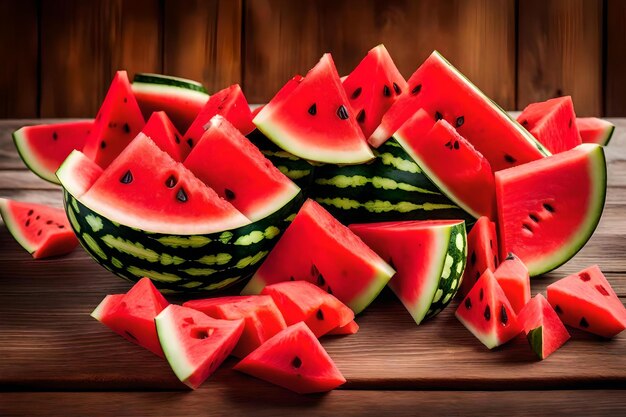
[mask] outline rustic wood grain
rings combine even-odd
[[[602,90],[602,56],[603,0],[525,0],[519,2],[518,37],[518,66],[517,107],[521,109],[531,102],[542,101],[556,96],[572,95],[578,116],[599,116],[602,112],[603,99]]]
[[[621,0],[607,0],[606,22],[607,26],[605,44],[606,42],[606,65],[605,114],[609,116],[614,115],[626,115],[626,69],[626,2]]]

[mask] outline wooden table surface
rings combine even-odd
[[[453,316],[456,301],[436,318],[418,327],[390,291],[385,291],[357,320],[362,329],[355,336],[323,338],[323,344],[348,381],[342,388],[324,395],[302,396],[230,370],[235,362],[230,360],[196,392],[191,392],[177,380],[166,362],[120,338],[88,315],[106,294],[126,292],[130,285],[99,266],[80,247],[67,257],[34,261],[12,238],[5,227],[0,227],[0,416],[17,415],[245,415],[372,415],[526,415],[626,415],[626,331],[609,342],[572,329],[572,340],[545,361],[537,361],[522,337],[499,349],[488,351]],[[609,163],[609,188],[603,218],[593,238],[575,258],[554,272],[532,281],[533,294],[544,290],[550,282],[598,262],[623,302],[626,297],[626,119],[613,119],[619,128],[606,152]],[[0,196],[61,206],[61,191],[26,170],[14,149],[9,133],[21,126],[36,120],[0,121]]]

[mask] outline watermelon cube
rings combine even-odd
[[[533,351],[537,354],[540,359],[544,359],[562,346],[570,337],[570,336],[557,314],[542,294],[538,294],[524,307],[518,316],[519,323],[524,332]]]

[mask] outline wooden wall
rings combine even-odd
[[[573,95],[578,115],[626,116],[626,0],[242,0],[0,0],[0,108],[0,118],[90,116],[95,114],[114,71],[122,67],[130,72],[160,72],[200,80],[212,91],[240,82],[250,102],[265,102],[293,73],[305,73],[325,51],[332,52],[340,73],[348,73],[370,48],[382,41],[387,47],[406,78],[436,48],[505,109],[522,108],[530,102],[564,94]]]

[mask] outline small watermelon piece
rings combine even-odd
[[[103,169],[80,151],[74,149],[59,168],[56,174],[59,181],[69,193],[78,198],[82,196],[96,181],[103,174]]]
[[[275,212],[289,202],[300,192],[300,188],[282,173],[248,140],[222,116],[217,115],[213,117],[207,130],[185,160],[184,165],[208,186],[217,192],[219,196],[225,199],[252,221],[259,220]]]
[[[357,321],[352,320],[352,321],[347,324],[348,325],[338,327],[325,334],[327,335],[349,335],[356,334],[359,329],[359,325],[355,322]]]
[[[507,297],[514,311],[519,314],[523,307],[528,303],[531,298],[530,283],[528,270],[521,260],[513,253],[509,253],[503,262],[495,270],[494,275]]]
[[[159,74],[139,73],[134,76],[131,87],[145,119],[149,119],[154,112],[165,111],[179,131],[185,131],[189,127],[209,98],[209,94],[201,83],[188,79]]]
[[[349,229],[342,225],[317,203],[309,199],[304,204],[277,244],[243,290],[241,294],[259,294],[265,286],[285,281],[296,280],[305,280],[318,285],[347,305],[357,314],[367,307],[376,297],[395,273],[393,269]]]
[[[342,82],[351,105],[356,115],[356,119],[366,138],[370,136],[378,126],[384,114],[402,93],[407,91],[408,85],[398,70],[384,45],[380,44],[369,51],[365,57],[358,65]]]
[[[350,225],[350,229],[386,261],[398,271],[388,284],[409,312],[417,324],[437,314],[450,302],[459,287],[463,273],[467,254],[465,224],[462,220],[435,220],[431,221],[414,221],[356,224]]]
[[[288,281],[266,286],[261,293],[271,296],[285,319],[288,326],[302,321],[312,330],[316,337],[320,337],[336,328],[348,325],[354,318],[354,313],[336,298],[315,285],[305,281]]]
[[[282,330],[286,328],[285,320],[271,297],[264,295],[260,296],[232,296],[187,301],[183,306],[200,311],[213,318],[231,320],[244,319],[245,323],[243,332],[232,354],[241,359],[260,346],[267,340]]]
[[[278,100],[269,102],[254,118],[254,123],[261,132],[284,150],[304,159],[321,162],[355,164],[371,160],[374,156],[365,139],[350,105],[330,54],[325,54],[314,68],[310,70],[306,76],[291,93],[285,96],[279,95]]]
[[[244,328],[244,320],[226,320],[214,319],[199,311],[190,308],[174,305],[170,305],[161,312],[155,319],[158,337],[166,358],[177,377],[184,383],[193,389],[198,388],[221,364],[230,354],[236,346]]]
[[[560,280],[548,286],[547,291],[547,297],[549,302],[565,324],[576,328],[608,338],[614,337],[626,328],[626,309],[597,265],[595,265]]]
[[[573,148],[581,144],[581,137],[578,131],[576,122],[576,117],[572,100],[570,96],[565,96],[547,100],[547,101],[529,104],[518,117],[517,121],[523,126],[553,154],[562,152]]]
[[[599,221],[603,210],[607,185],[606,163],[602,146],[592,144],[583,144],[571,150],[517,167],[497,172],[495,177],[497,198],[500,253],[502,257],[511,252],[515,253],[527,267],[531,277],[551,271],[567,261],[579,251],[591,236]]]
[[[613,135],[615,128],[614,124],[606,120],[594,117],[587,117],[583,118],[576,118],[576,124],[583,143],[595,143],[604,146],[608,145]]]
[[[159,149],[149,138],[141,133],[104,172],[93,185],[80,199],[83,204],[111,220],[126,225],[153,232],[180,234],[196,234],[216,232],[248,224],[250,221],[180,164],[176,163],[169,155]]]
[[[182,162],[188,151],[184,148],[188,145],[182,143],[181,136],[165,112],[160,111],[152,113],[142,131],[142,133],[151,138],[154,143],[163,151],[169,154],[176,162]]]
[[[438,120],[426,135],[424,132],[429,124],[431,116],[427,112],[421,110],[394,134],[394,138],[413,159],[435,185],[448,197],[469,214],[476,218],[484,215],[491,218],[495,218],[495,202],[494,179],[489,162],[445,120]]]
[[[126,71],[118,71],[113,80],[102,105],[96,117],[90,133],[86,139],[83,149],[83,153],[103,168],[107,167],[126,147],[132,141],[146,124],[130,86]]]
[[[483,216],[478,219],[468,234],[468,252],[467,263],[459,292],[462,298],[466,295],[487,269],[494,272],[498,264],[498,243],[495,223],[491,222],[489,218]]]
[[[154,286],[149,278],[142,278],[124,295],[107,296],[91,314],[94,318],[131,342],[143,347],[160,357],[164,357],[157,335],[154,319],[169,304]]]
[[[63,210],[39,204],[23,202],[0,198],[0,214],[8,230],[17,242],[36,259],[68,254],[78,245],[78,241],[71,228],[65,213]]]
[[[75,149],[82,149],[93,125],[93,120],[84,120],[86,121],[69,122],[28,126],[23,127],[13,133],[14,144],[22,160],[31,171],[46,181],[58,184],[58,180],[55,173],[67,156]]]
[[[532,349],[536,353],[540,359],[545,359],[564,344],[570,337],[570,336],[557,314],[545,298],[540,294],[535,295],[521,311],[518,316],[518,321],[525,334]]]
[[[310,329],[303,323],[297,323],[280,332],[236,365],[234,369],[302,394],[330,391],[345,383],[345,379],[332,360]]]
[[[489,349],[502,345],[516,336],[520,331],[516,314],[512,308],[504,292],[490,270],[486,270],[485,272],[460,304],[455,315],[464,326]]]

